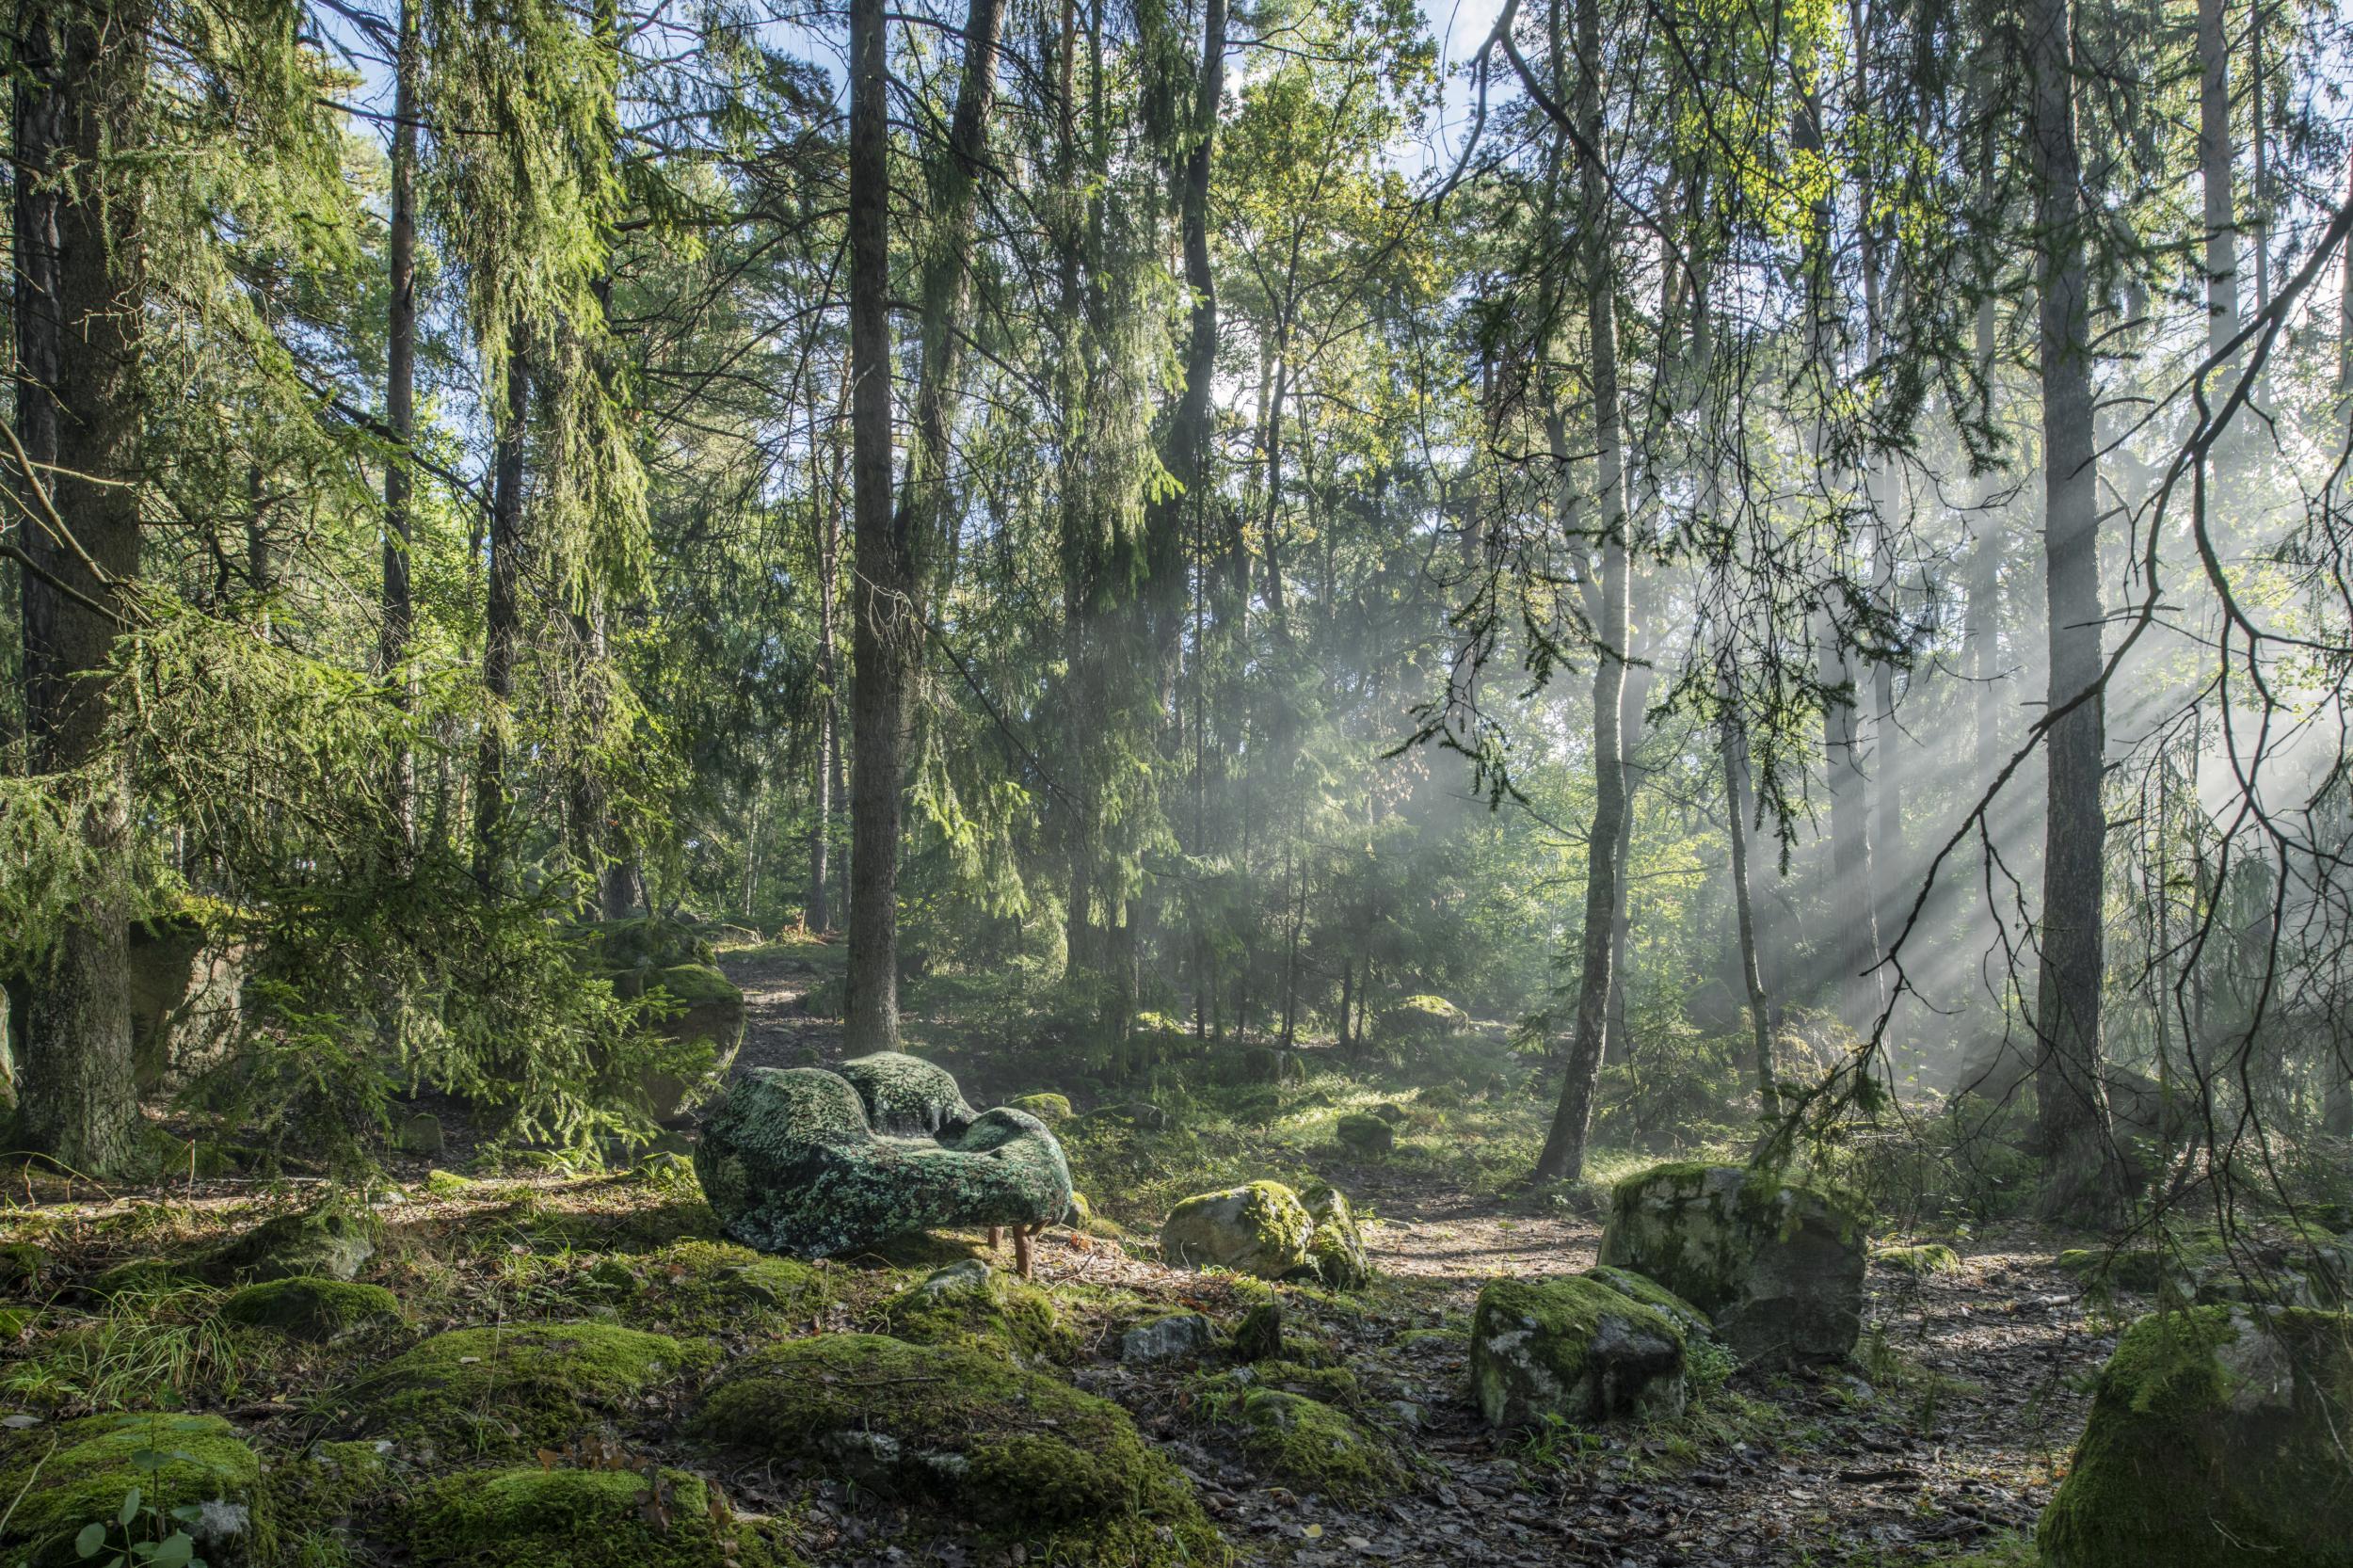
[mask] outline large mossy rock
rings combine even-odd
[[[870,1056],[846,1064],[842,1075],[811,1068],[757,1069],[735,1080],[705,1116],[694,1159],[704,1192],[728,1236],[760,1250],[820,1257],[862,1250],[911,1232],[947,1226],[1053,1224],[1068,1210],[1072,1190],[1066,1160],[1053,1135],[1032,1116],[1004,1108],[973,1114],[945,1071],[908,1056],[890,1063]],[[941,1136],[885,1134],[870,1124],[870,1113],[890,1127],[934,1126]],[[865,1095],[847,1074],[852,1067],[866,1083]]]
[[[247,951],[243,945],[213,934],[194,914],[179,913],[130,927],[125,955],[135,1076],[141,1092],[175,1091],[227,1059],[239,1038]]]
[[[536,1466],[447,1476],[421,1492],[406,1512],[402,1527],[408,1559],[419,1568],[763,1568],[776,1560],[758,1535],[716,1506],[703,1480],[680,1470],[547,1469]]]
[[[662,1122],[676,1119],[713,1091],[736,1060],[744,1035],[747,1016],[744,995],[717,968],[706,963],[679,964],[651,971],[647,981],[648,992],[662,995],[677,1010],[657,1027],[664,1037],[682,1044],[707,1046],[712,1052],[710,1071],[692,1074],[655,1070],[642,1074],[638,1085],[649,1113]]]
[[[1617,1184],[1600,1249],[1600,1261],[1643,1274],[1708,1314],[1718,1336],[1747,1362],[1771,1367],[1835,1362],[1850,1355],[1859,1335],[1868,1233],[1862,1214],[1834,1195],[1737,1167],[1692,1164],[1660,1166]]]
[[[1675,1317],[1590,1275],[1545,1279],[1500,1279],[1482,1288],[1471,1328],[1470,1367],[1474,1395],[1486,1420],[1497,1428],[1515,1431],[1554,1418],[1580,1427],[1620,1416],[1670,1416],[1681,1413],[1688,1397],[1685,1330]]]
[[[358,1434],[392,1441],[406,1451],[424,1447],[445,1457],[490,1456],[559,1446],[634,1414],[648,1397],[709,1369],[720,1357],[711,1343],[634,1331],[602,1322],[463,1328],[431,1337],[354,1384],[348,1395]]]
[[[356,1199],[336,1192],[307,1208],[272,1217],[204,1256],[198,1267],[208,1277],[224,1280],[263,1281],[306,1277],[349,1282],[374,1256],[382,1226],[371,1208]]]
[[[1023,1358],[1066,1361],[1078,1351],[1077,1332],[1064,1322],[1050,1296],[1029,1282],[1011,1278],[974,1257],[946,1266],[881,1304],[880,1321],[891,1336],[914,1343],[956,1345]]]
[[[1434,994],[1412,995],[1383,1010],[1375,1018],[1375,1034],[1385,1045],[1410,1045],[1433,1043],[1458,1035],[1469,1027],[1469,1018],[1461,1007]]]
[[[1390,1121],[1376,1114],[1350,1113],[1340,1117],[1336,1125],[1336,1139],[1343,1147],[1361,1157],[1379,1159],[1393,1153],[1397,1143],[1394,1127]]]
[[[917,1346],[876,1335],[828,1335],[774,1345],[746,1359],[712,1393],[696,1423],[702,1436],[779,1461],[809,1461],[867,1485],[930,1499],[991,1537],[1050,1541],[1046,1561],[1222,1561],[1224,1554],[1179,1469],[1146,1447],[1120,1407],[984,1352],[954,1346]]]
[[[1173,1267],[1220,1267],[1273,1281],[1309,1266],[1315,1221],[1296,1192],[1281,1183],[1262,1180],[1229,1190],[1193,1196],[1180,1202],[1167,1217],[1161,1232],[1162,1260]]]
[[[1318,1184],[1302,1194],[1313,1228],[1308,1242],[1308,1265],[1319,1282],[1337,1291],[1360,1289],[1371,1281],[1373,1270],[1347,1196],[1337,1189]]]
[[[1256,1469],[1297,1492],[1316,1494],[1342,1503],[1361,1503],[1397,1487],[1401,1469],[1385,1446],[1346,1413],[1312,1398],[1272,1388],[1254,1388],[1241,1396],[1234,1411],[1241,1448]]]
[[[827,1281],[816,1267],[789,1258],[772,1256],[731,1242],[689,1237],[644,1256],[607,1256],[589,1272],[590,1284],[630,1326],[653,1326],[680,1335],[772,1335],[815,1315],[831,1298]]]
[[[2101,1375],[2090,1414],[2067,1477],[2044,1511],[2036,1534],[2042,1568],[2346,1568],[2353,1563],[2353,1471],[2345,1454],[2353,1421],[2353,1316],[2307,1310],[2203,1306],[2140,1319],[2126,1330]]]
[[[300,1339],[328,1341],[369,1328],[398,1324],[401,1315],[399,1300],[385,1288],[328,1278],[298,1276],[247,1285],[223,1299],[217,1313],[224,1320],[274,1331]]]
[[[253,1512],[262,1503],[262,1465],[256,1453],[229,1422],[216,1416],[110,1414],[12,1437],[0,1463],[0,1512],[8,1514],[0,1535],[0,1562],[55,1568],[89,1560],[75,1551],[74,1538],[85,1526],[99,1522],[113,1527],[125,1497],[135,1488],[162,1506],[197,1508],[201,1512],[189,1531],[215,1560],[229,1560],[254,1528]]]

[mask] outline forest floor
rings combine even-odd
[[[2030,1555],[2023,1544],[2084,1422],[2088,1379],[2114,1347],[2114,1321],[2085,1300],[2079,1282],[2052,1270],[2053,1239],[2025,1229],[1963,1245],[1958,1272],[1915,1275],[1873,1266],[1863,1358],[1854,1370],[1801,1378],[1737,1376],[1719,1409],[1641,1433],[1498,1439],[1470,1401],[1464,1334],[1481,1285],[1497,1277],[1574,1273],[1593,1266],[1601,1227],[1593,1218],[1464,1188],[1427,1164],[1357,1163],[1327,1144],[1315,1172],[1351,1195],[1380,1280],[1358,1313],[1314,1320],[1397,1441],[1418,1459],[1412,1484],[1392,1497],[1352,1509],[1271,1484],[1173,1419],[1188,1368],[1143,1376],[1113,1362],[1081,1374],[1082,1385],[1116,1399],[1187,1467],[1241,1558],[1309,1567],[1365,1560],[1667,1568],[1715,1563],[1868,1565]],[[803,952],[765,950],[727,966],[745,995],[750,1024],[737,1067],[824,1064],[840,1055],[839,1022],[808,1016],[802,998],[828,971]],[[1083,1251],[1053,1240],[1039,1251],[1039,1280],[1117,1284],[1172,1303],[1200,1301],[1199,1277],[1081,1240]],[[1032,1087],[982,1055],[957,1064],[976,1105]]]
[[[1177,1112],[1165,1131],[1086,1111],[1059,1129],[1097,1223],[1041,1239],[1034,1271],[1059,1316],[1064,1348],[1046,1371],[1122,1406],[1146,1441],[1180,1467],[1239,1562],[1314,1567],[1357,1562],[1887,1568],[1928,1561],[2025,1568],[2033,1521],[2084,1422],[2086,1381],[2112,1347],[2115,1320],[2051,1266],[2061,1239],[2026,1230],[1947,1236],[1963,1256],[1957,1272],[1916,1276],[1872,1264],[1864,1340],[1851,1367],[1793,1377],[1737,1371],[1671,1421],[1501,1436],[1486,1428],[1467,1392],[1467,1327],[1481,1286],[1497,1276],[1571,1273],[1595,1261],[1594,1192],[1520,1192],[1545,1109],[1528,1096],[1477,1087],[1448,1111],[1419,1109],[1417,1088],[1333,1069],[1295,1085],[1163,1091]],[[281,1477],[372,1441],[387,1460],[380,1489],[327,1518],[283,1521],[269,1552],[214,1563],[393,1564],[440,1560],[418,1550],[414,1510],[451,1469],[662,1464],[703,1477],[776,1547],[826,1568],[981,1568],[1049,1560],[817,1464],[756,1459],[700,1442],[692,1426],[712,1373],[673,1368],[656,1386],[571,1404],[561,1432],[536,1435],[513,1387],[493,1383],[464,1414],[468,1456],[403,1430],[370,1400],[371,1378],[449,1331],[605,1323],[709,1347],[725,1369],[776,1340],[885,1326],[891,1298],[946,1261],[991,1255],[982,1236],[950,1234],[803,1272],[808,1286],[730,1297],[750,1256],[717,1241],[709,1208],[674,1160],[616,1175],[492,1169],[468,1180],[413,1159],[370,1194],[384,1234],[360,1277],[394,1292],[398,1315],[322,1342],[288,1342],[226,1324],[224,1284],[190,1271],[210,1246],[313,1198],[317,1182],[203,1177],[151,1191],[96,1190],[27,1166],[6,1173],[0,1246],[0,1542],[17,1476],[99,1413],[152,1408],[222,1419]],[[1176,1197],[1261,1176],[1298,1184],[1321,1178],[1350,1194],[1379,1277],[1364,1291],[1337,1292],[1167,1269],[1156,1259],[1159,1221]],[[835,1061],[841,1032],[802,1000],[838,974],[839,952],[805,943],[722,956],[746,998],[750,1024],[735,1069]],[[1251,1447],[1231,1410],[1253,1380],[1341,1409],[1381,1455],[1382,1485],[1327,1489]],[[1037,1080],[1055,1057],[918,987],[910,1026],[981,1105],[1060,1084]],[[1122,1330],[1174,1309],[1199,1312],[1228,1334],[1250,1306],[1272,1299],[1283,1308],[1284,1356],[1242,1368],[1222,1348],[1143,1365],[1117,1358]],[[1337,1114],[1386,1099],[1409,1112],[1393,1157],[1364,1162],[1332,1140]]]

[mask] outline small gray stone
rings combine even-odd
[[[1209,1319],[1197,1313],[1177,1313],[1127,1329],[1120,1338],[1122,1361],[1141,1363],[1193,1358],[1206,1353],[1213,1342],[1213,1328]]]

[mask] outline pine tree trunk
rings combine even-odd
[[[2048,800],[2035,1019],[2041,1052],[2037,1071],[2040,1131],[2050,1176],[2044,1195],[2045,1213],[2093,1222],[2114,1212],[2123,1192],[2100,1068],[2103,977],[2104,717],[2097,538],[2099,509],[2084,220],[2074,116],[2070,0],[2029,0],[2024,20],[2031,104],[2030,153],[2041,249],[2039,260],[2039,349],[2046,486],[2045,544],[2049,658],[2048,713],[2059,714],[2047,732]]]
[[[921,631],[910,627],[916,577],[910,545],[893,507],[886,17],[882,0],[853,0],[850,6],[848,196],[855,567],[851,600],[854,661],[851,909],[846,974],[845,1048],[856,1054],[898,1048],[896,885],[909,679]]]
[[[2223,0],[2198,0],[2196,24],[2198,55],[2201,70],[2198,151],[2203,189],[2204,263],[2207,279],[2209,356],[2219,356],[2238,328],[2234,151],[2233,136],[2226,6]]]
[[[1724,680],[1718,687],[1726,699],[1720,724],[1720,746],[1728,824],[1731,888],[1736,915],[1742,978],[1750,1010],[1753,1038],[1753,1068],[1762,1113],[1768,1120],[1780,1114],[1773,1056],[1778,1019],[1769,997],[1759,963],[1755,916],[1752,899],[1748,852],[1749,827],[1753,808],[1748,769],[1746,731],[1733,712],[1730,701],[1731,683]]]
[[[1593,1101],[1606,1051],[1621,838],[1626,810],[1620,707],[1625,690],[1629,584],[1614,313],[1615,287],[1606,170],[1587,156],[1581,169],[1580,205],[1585,230],[1579,249],[1591,353],[1596,450],[1596,496],[1600,533],[1600,603],[1593,707],[1596,803],[1589,842],[1581,969],[1573,1038],[1562,1094],[1535,1173],[1537,1180],[1576,1179],[1582,1175]],[[1587,149],[1602,147],[1600,0],[1578,0],[1576,22],[1578,73],[1576,112]]]
[[[1831,873],[1823,904],[1831,932],[1827,945],[1840,1017],[1856,1039],[1869,1035],[1881,1006],[1881,982],[1875,968],[1880,950],[1868,832],[1868,783],[1861,766],[1851,667],[1834,627],[1825,616],[1819,629],[1818,677],[1823,686],[1837,692],[1824,703],[1824,749],[1832,843]]]
[[[390,444],[384,479],[383,568],[379,663],[395,702],[407,710],[416,702],[416,676],[410,663],[413,613],[410,565],[412,532],[409,503],[412,479],[408,454],[414,429],[415,271],[415,179],[418,151],[416,88],[420,25],[415,0],[403,0],[399,8],[390,200],[386,424]],[[404,743],[393,762],[394,830],[405,852],[416,846],[416,776],[413,751]]]
[[[112,682],[88,678],[106,665],[120,624],[113,612],[139,563],[140,365],[144,273],[136,189],[109,166],[134,140],[147,77],[145,7],[120,7],[103,14],[33,0],[18,10],[13,137],[17,433],[33,468],[20,476],[24,502],[44,525],[18,530],[32,565],[23,575],[25,705],[33,770],[51,774],[109,762],[104,732]],[[96,905],[63,932],[52,962],[26,979],[18,1143],[92,1176],[114,1175],[129,1158],[138,1113],[131,1048],[126,917]],[[93,848],[109,857],[128,852],[129,779],[118,757],[81,822]]]
[[[476,773],[474,876],[485,888],[495,889],[504,887],[510,869],[510,808],[505,780],[506,743],[520,632],[520,584],[526,439],[532,375],[525,333],[519,324],[511,333],[506,368],[506,406],[497,432],[489,520],[483,671],[488,703],[478,746]]]

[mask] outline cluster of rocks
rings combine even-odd
[[[1577,1276],[1494,1281],[1481,1291],[1472,1324],[1471,1367],[1474,1394],[1486,1419],[1499,1428],[1526,1428],[1552,1418],[1582,1426],[1617,1417],[1671,1416],[1684,1409],[1696,1347],[1713,1343],[1746,1363],[1769,1368],[1838,1362],[1850,1354],[1859,1335],[1867,1238],[1861,1216],[1831,1193],[1737,1167],[1670,1164],[1624,1181],[1614,1191],[1597,1267]]]

